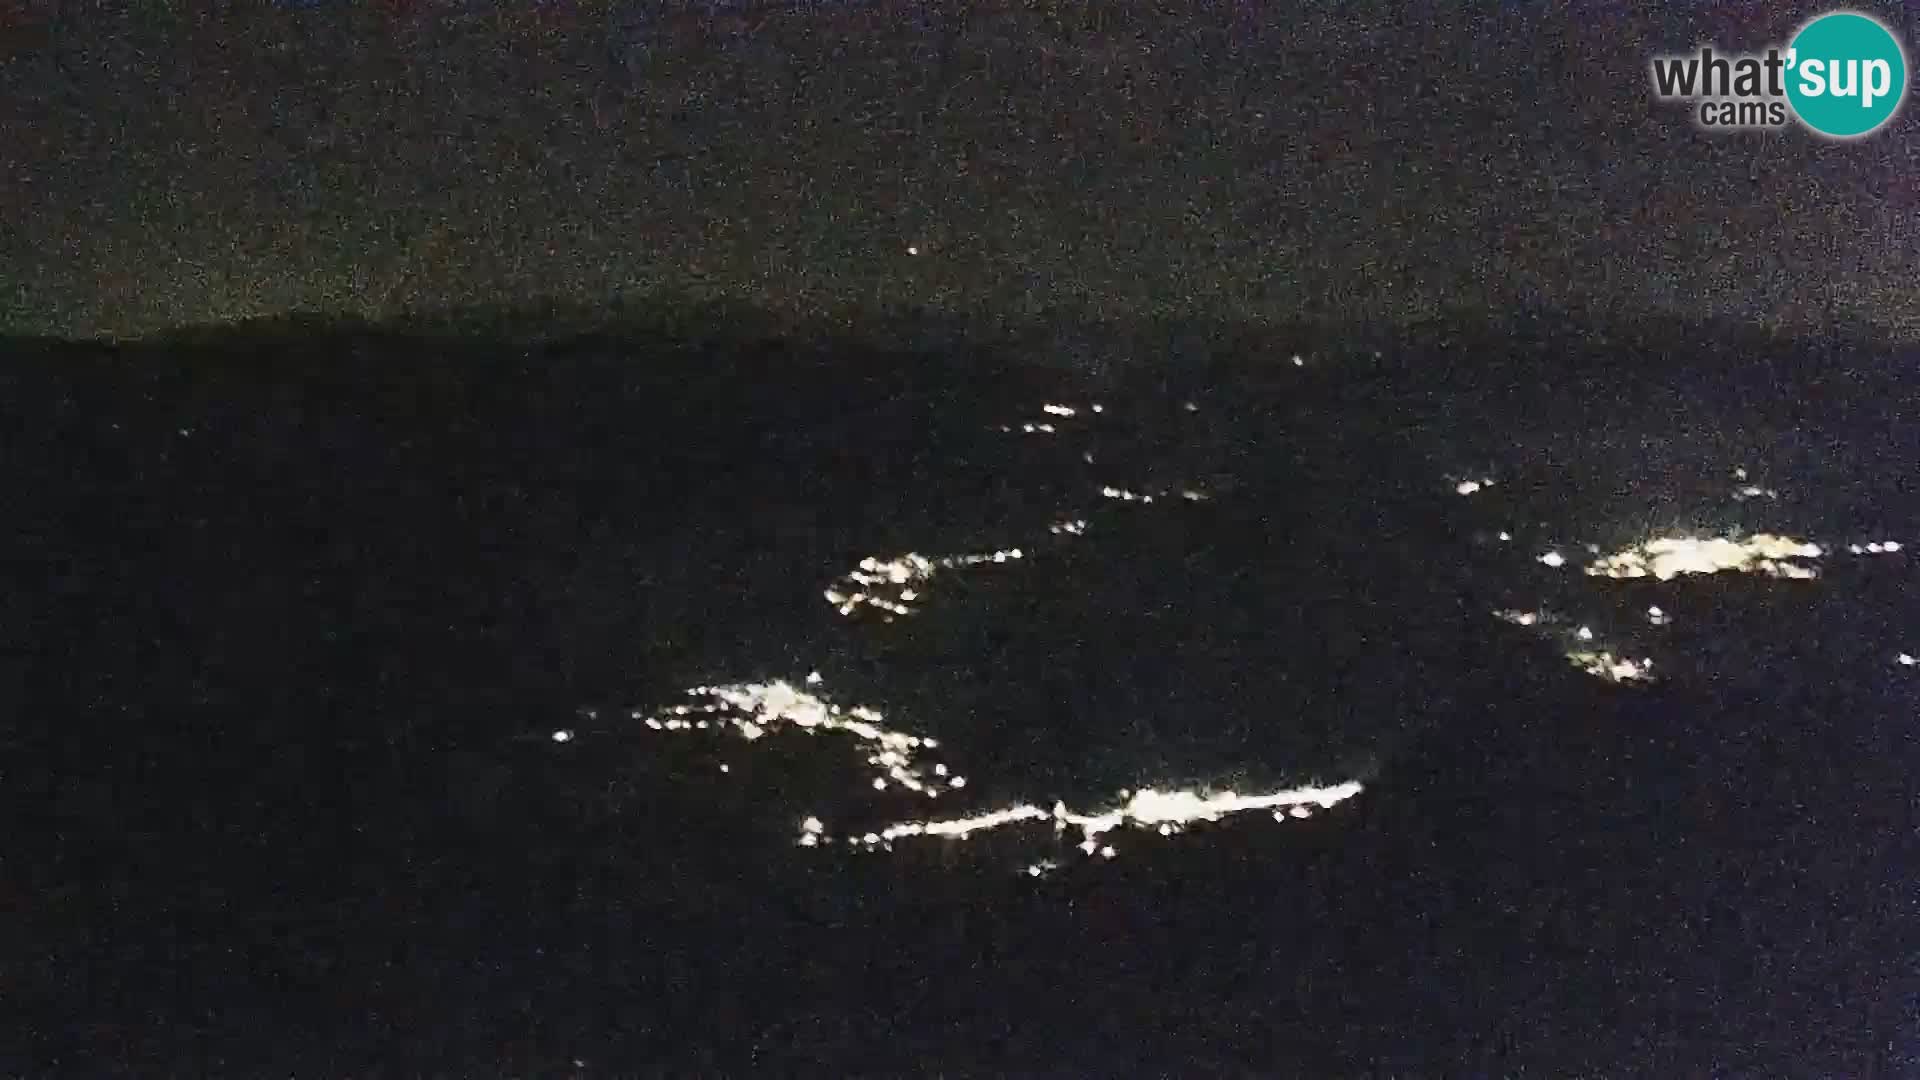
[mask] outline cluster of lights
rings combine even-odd
[[[1079,536],[1084,535],[1088,527],[1088,522],[1084,519],[1072,519],[1051,524],[1048,530],[1054,535],[1064,535]]]
[[[930,557],[910,553],[886,560],[870,557],[863,559],[857,569],[843,576],[824,592],[825,599],[837,608],[842,615],[851,615],[863,607],[881,611],[889,618],[914,614],[913,604],[920,599],[923,585],[940,571],[1021,560],[1024,556],[1022,549],[1014,548],[983,554]]]
[[[1850,544],[1848,548],[1849,553],[1854,555],[1879,554],[1896,554],[1903,551],[1903,545],[1896,541],[1886,541],[1882,542],[1870,542],[1866,544]]]
[[[705,700],[698,704],[680,704],[643,720],[650,731],[718,731],[732,733],[750,743],[789,727],[810,734],[830,732],[850,736],[872,770],[871,787],[882,792],[896,787],[931,799],[965,787],[967,781],[940,762],[922,766],[917,757],[922,751],[938,749],[936,740],[887,728],[880,713],[864,707],[842,708],[783,681],[768,683],[694,687],[687,696]],[[809,685],[819,685],[818,673],[808,676]]]
[[[1567,653],[1569,661],[1586,673],[1613,682],[1651,681],[1653,664],[1650,660],[1638,660],[1617,656],[1612,651],[1597,651],[1578,650]]]
[[[1102,487],[1100,493],[1103,498],[1125,503],[1153,504],[1157,499],[1164,499],[1168,493],[1164,490],[1154,493],[1144,493],[1109,485]],[[1203,491],[1192,488],[1181,489],[1180,497],[1187,502],[1203,502],[1209,500],[1209,496]]]
[[[1782,578],[1807,579],[1817,577],[1816,569],[1791,560],[1819,559],[1824,553],[1819,545],[1770,534],[1756,534],[1743,539],[1675,537],[1656,539],[1596,560],[1584,571],[1590,576],[1624,579],[1652,577],[1664,581],[1678,576],[1732,572],[1755,573]]]
[[[1484,476],[1477,478],[1463,478],[1455,481],[1453,489],[1458,496],[1471,496],[1493,486],[1495,482],[1493,478]]]

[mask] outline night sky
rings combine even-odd
[[[1818,6],[1750,3],[1706,5],[1596,4],[1309,4],[1284,16],[1247,4],[1087,7],[1011,4],[519,5],[313,4],[140,6],[138,16],[77,4],[0,7],[0,321],[12,332],[120,336],[299,311],[368,318],[560,300],[592,308],[691,293],[817,316],[906,308],[993,322],[1067,316],[1416,321],[1443,308],[1493,312],[1519,303],[1629,320],[1650,312],[1735,318],[1790,331],[1861,321],[1909,336],[1918,328],[1913,110],[1862,142],[1825,144],[1803,132],[1705,137],[1681,109],[1650,101],[1647,56],[1710,42],[1750,49],[1785,40]]]

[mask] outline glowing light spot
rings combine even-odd
[[[1104,858],[1111,859],[1115,857],[1117,853],[1116,849],[1110,845],[1100,847],[1100,855]]]
[[[906,250],[910,256],[918,256],[920,253],[920,249],[916,246],[909,245]]]
[[[1301,355],[1296,354],[1290,359],[1294,367],[1304,367],[1305,361]]]
[[[1582,641],[1592,641],[1594,637],[1592,630],[1586,626],[1580,626],[1576,632],[1576,637]]]
[[[1904,652],[1897,655],[1896,659],[1896,663],[1902,666],[1912,667],[1920,664],[1920,659],[1910,654]]]
[[[572,741],[575,736],[571,730],[561,729],[553,732],[551,736],[552,741],[556,743],[566,743]]]
[[[1557,551],[1549,551],[1538,557],[1538,561],[1551,568],[1559,568],[1565,565],[1566,559]]]
[[[1076,410],[1067,406],[1050,403],[1043,405],[1043,411],[1049,414],[1062,417],[1071,417],[1076,415]]]
[[[1503,542],[1511,541],[1512,537],[1511,533],[1506,531],[1502,531],[1498,533],[1498,539]]]

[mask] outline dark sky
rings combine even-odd
[[[307,310],[366,316],[555,298],[591,305],[690,291],[814,314],[907,304],[992,320],[1065,312],[1112,320],[1168,313],[1236,321],[1419,318],[1442,306],[1492,310],[1524,302],[1619,318],[1654,312],[1732,316],[1792,330],[1861,319],[1909,336],[1920,330],[1914,109],[1868,140],[1832,145],[1792,128],[1774,135],[1701,136],[1684,110],[1648,100],[1650,53],[1776,44],[1823,6],[1771,4],[1588,4],[1309,3],[1283,17],[1277,5],[817,4],[669,6],[420,4],[140,5],[141,14],[15,1],[0,11],[0,317],[9,329],[93,336]],[[1867,4],[1914,41],[1906,15]]]

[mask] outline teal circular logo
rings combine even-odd
[[[1835,12],[1810,21],[1790,43],[1787,61],[1787,97],[1798,118],[1816,133],[1844,140],[1865,135],[1881,127],[1896,114],[1908,90],[1908,68],[1903,48],[1888,28],[1874,18],[1850,12]]]

